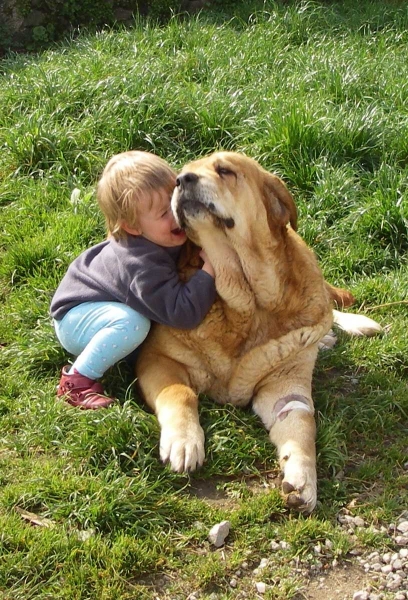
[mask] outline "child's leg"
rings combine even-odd
[[[94,380],[103,375],[108,368],[137,348],[145,338],[150,328],[150,321],[140,315],[132,309],[121,303],[92,303],[88,302],[75,307],[69,311],[61,321],[54,321],[57,337],[64,348],[78,357],[71,368],[63,367],[60,382],[57,388],[57,396],[65,399],[69,404],[84,409],[94,409],[104,408],[110,405],[115,399],[105,395],[102,385]]]
[[[77,357],[69,372],[73,373],[74,369],[81,374],[93,380],[100,378],[108,368],[132,352],[143,342],[150,328],[150,321],[131,308],[121,303],[113,302],[88,302],[79,305],[70,310],[61,321],[54,321],[57,337],[64,348]]]

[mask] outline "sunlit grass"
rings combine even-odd
[[[272,598],[290,600],[302,584],[289,565],[292,558],[313,556],[313,546],[326,538],[333,540],[335,557],[343,558],[353,542],[336,524],[337,511],[355,499],[355,511],[372,524],[388,523],[406,507],[407,352],[408,150],[408,10],[404,3],[362,2],[253,2],[226,4],[186,20],[174,18],[164,27],[136,20],[133,28],[86,35],[37,55],[9,55],[0,62],[0,202],[2,233],[0,241],[0,462],[0,592],[6,600],[47,599],[153,599],[158,578],[167,573],[168,597],[184,598],[193,591],[234,599],[236,592],[227,584],[244,560],[254,567],[269,553],[271,540],[289,540],[292,549],[279,553],[264,579],[273,586]],[[92,414],[74,410],[54,400],[60,368],[69,358],[56,341],[48,315],[49,301],[67,266],[81,250],[104,238],[104,224],[95,204],[94,185],[107,159],[116,152],[136,148],[157,152],[177,168],[189,160],[221,148],[245,152],[284,178],[298,203],[300,232],[318,255],[327,280],[353,290],[358,308],[388,327],[383,337],[351,340],[341,334],[333,351],[319,355],[314,385],[318,432],[319,506],[310,520],[285,513],[278,491],[269,484],[278,467],[267,434],[251,411],[213,405],[210,399],[203,399],[199,413],[206,433],[207,460],[201,472],[187,477],[174,474],[159,462],[157,421],[136,395],[132,366],[121,362],[106,375],[104,383],[119,399],[109,411]],[[227,517],[233,524],[225,557],[208,549],[207,533],[212,524]],[[198,499],[190,494],[190,482],[215,482],[228,498],[225,504]],[[359,544],[379,548],[388,543],[380,534],[359,531]],[[35,527],[21,517],[20,509],[50,520],[53,527]],[[72,190],[79,189],[79,197],[72,202]]]

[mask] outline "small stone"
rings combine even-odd
[[[395,539],[395,543],[400,546],[407,546],[408,544],[408,537],[406,536],[396,536]]]
[[[230,587],[235,588],[237,587],[237,579],[233,578],[232,578],[229,583]]]
[[[322,548],[320,544],[316,544],[318,545],[314,546],[314,553],[320,555],[322,551]]]
[[[275,541],[272,541],[270,545],[272,551],[276,551],[280,549],[281,548],[280,544]]]
[[[392,566],[395,571],[400,570],[403,568],[403,564],[401,560],[398,558],[399,559],[395,559],[392,563]]]
[[[283,550],[288,550],[290,548],[290,544],[289,543],[285,541],[281,541],[280,544],[280,548]]]
[[[403,558],[408,558],[408,549],[406,548],[404,548],[399,550],[399,554],[400,558],[405,559]]]
[[[408,533],[408,521],[403,521],[399,523],[396,528],[397,528],[398,531],[404,534],[404,533]]]
[[[388,582],[387,583],[386,585],[387,589],[394,591],[398,589],[400,587],[401,583],[401,579],[399,578]]]
[[[266,584],[263,582],[256,582],[255,586],[258,592],[258,593],[263,594],[266,592]]]
[[[392,572],[392,566],[389,564],[382,566],[381,569],[382,573],[386,574],[386,575]]]
[[[353,595],[353,600],[369,600],[369,594],[368,592],[364,590],[359,590],[361,591],[356,591]]]
[[[385,553],[382,558],[383,562],[387,564],[389,564],[391,561],[391,553]]]
[[[371,565],[371,569],[376,572],[380,572],[382,569],[382,565],[379,563],[374,563]]]
[[[354,517],[354,524],[358,527],[363,527],[365,526],[365,522],[362,518],[357,516],[358,517]]]
[[[263,569],[267,567],[268,566],[270,561],[268,559],[264,558],[263,559],[262,558],[258,567],[259,569]]]
[[[325,546],[328,550],[332,550],[333,548],[333,542],[331,540],[327,539],[325,541]]]
[[[228,535],[230,531],[230,527],[231,525],[229,521],[225,520],[213,526],[208,534],[208,538],[210,542],[216,547],[220,547],[224,544],[225,540]]]
[[[399,592],[395,594],[394,600],[406,600],[406,596],[403,592]]]

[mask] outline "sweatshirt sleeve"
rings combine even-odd
[[[132,297],[136,300],[139,311],[147,317],[155,322],[183,329],[193,329],[201,323],[215,300],[216,294],[214,279],[205,271],[199,270],[185,283],[181,281],[173,265],[169,259],[168,263],[153,264],[150,268],[140,269],[130,285],[128,300],[128,304],[132,305]]]

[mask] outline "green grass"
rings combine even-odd
[[[408,362],[408,115],[408,9],[406,3],[371,1],[280,3],[251,1],[217,8],[186,20],[174,18],[165,27],[139,21],[130,29],[86,34],[37,55],[9,55],[0,62],[0,203],[2,234],[0,242],[0,597],[6,600],[51,599],[95,600],[181,598],[196,590],[205,598],[215,591],[220,599],[234,598],[240,589],[254,590],[245,577],[236,591],[227,584],[244,560],[252,567],[269,554],[271,540],[288,540],[292,548],[278,553],[264,579],[272,586],[264,597],[291,600],[302,585],[302,578],[292,570],[291,559],[313,557],[313,546],[329,537],[334,543],[334,555],[343,558],[355,542],[336,523],[336,513],[353,500],[355,512],[376,526],[395,520],[407,504],[407,462]],[[358,308],[390,328],[385,335],[368,340],[340,337],[336,348],[319,356],[314,384],[318,424],[319,506],[310,519],[287,514],[269,476],[278,467],[266,434],[250,411],[217,406],[203,398],[200,417],[206,432],[207,462],[200,472],[189,477],[173,474],[158,461],[159,425],[136,395],[131,367],[123,362],[106,375],[105,384],[120,400],[112,409],[94,414],[80,412],[54,401],[60,368],[68,358],[56,342],[48,315],[49,300],[70,261],[84,248],[104,238],[104,224],[95,204],[94,185],[107,159],[116,152],[137,148],[157,152],[177,169],[187,161],[220,148],[245,152],[283,177],[294,194],[299,210],[301,233],[317,253],[327,279],[354,291]],[[225,517],[233,522],[225,554],[209,550],[206,538],[210,526]],[[224,500],[197,498],[191,491],[199,482],[213,483]],[[381,548],[390,541],[365,529],[357,543],[368,548]],[[31,525],[18,510],[26,510],[52,522],[51,528]]]

